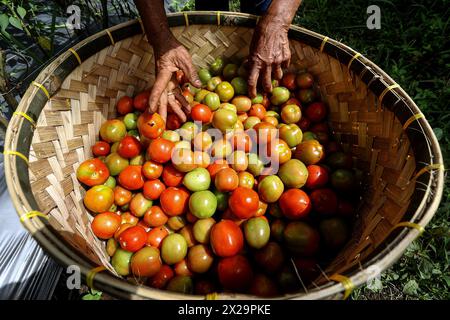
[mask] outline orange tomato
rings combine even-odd
[[[246,152],[246,153],[250,152],[250,151],[252,147],[252,142],[250,137],[247,133],[243,132],[239,132],[235,134],[234,134],[231,139],[233,149],[236,150],[241,150]]]
[[[207,169],[209,172],[212,180],[214,180],[217,173],[221,170],[227,168],[229,168],[229,166],[226,160],[222,159],[217,159],[211,164],[207,167]]]
[[[235,216],[241,219],[247,219],[253,217],[257,213],[259,206],[259,197],[257,192],[252,189],[244,187],[237,187],[232,193],[229,199],[228,203],[231,210]]]
[[[129,212],[125,212],[121,214],[121,224],[128,224],[133,226],[138,224],[139,220],[139,218],[138,218]]]
[[[147,138],[151,139],[155,139],[161,136],[165,129],[165,123],[162,117],[157,113],[152,114],[145,112],[139,116],[137,123],[137,127],[140,134]]]
[[[162,227],[157,227],[150,230],[147,235],[147,239],[146,244],[153,247],[158,248],[160,248],[161,244],[163,240],[169,233],[167,229],[165,227],[161,226]]]
[[[143,194],[147,199],[154,200],[158,199],[163,191],[166,189],[165,185],[158,179],[154,179],[156,180],[150,180],[145,182],[143,186]]]
[[[117,186],[113,189],[114,193],[114,203],[118,206],[122,206],[130,202],[132,198],[132,192],[120,186]]]
[[[111,212],[104,212],[95,216],[91,223],[91,227],[93,232],[98,238],[103,239],[108,239],[112,237],[119,227],[121,223],[121,218],[118,214]]]
[[[173,150],[175,145],[172,141],[162,138],[158,138],[156,139],[151,141],[149,146],[147,150],[147,154],[150,159],[158,163],[163,163],[167,162],[172,159],[171,158],[172,154],[172,150]]]
[[[108,169],[106,165],[98,158],[93,158],[95,159],[90,159],[85,161],[81,163],[77,170],[76,174],[79,181],[89,186],[101,185],[107,180],[110,174]]]
[[[181,172],[174,168],[172,164],[165,165],[162,173],[162,177],[164,184],[168,187],[176,187],[180,185],[181,185],[183,178],[185,174]]]
[[[238,187],[239,183],[239,179],[237,174],[236,171],[230,168],[225,168],[219,171],[218,171],[216,175],[214,180],[215,182],[216,189],[221,192],[225,192],[232,191]]]
[[[98,157],[102,156],[106,156],[108,155],[110,151],[110,144],[104,141],[97,141],[93,147],[92,145],[92,152],[94,156]]]
[[[174,273],[170,266],[163,264],[165,265],[162,265],[158,273],[149,280],[149,285],[152,287],[156,288],[161,289],[165,288],[169,281],[174,277]]]
[[[150,207],[145,213],[143,219],[146,224],[151,227],[158,227],[162,226],[168,221],[168,217],[167,216],[159,206],[153,205],[155,206]]]
[[[203,104],[198,104],[192,108],[191,113],[191,117],[194,121],[198,121],[205,124],[210,123],[212,118],[213,113],[209,107]]]
[[[189,193],[185,188],[181,187],[182,188],[174,187],[170,187],[163,191],[160,197],[160,204],[163,210],[167,215],[172,216],[177,216],[185,213],[188,207]]]
[[[120,172],[118,179],[119,183],[125,188],[129,190],[137,190],[142,188],[144,184],[144,180],[142,174],[142,166],[134,165],[130,165]]]
[[[161,175],[163,171],[163,167],[161,164],[151,161],[147,161],[143,164],[142,169],[142,174],[143,174],[145,178],[152,180],[153,179],[158,179]]]
[[[248,116],[254,116],[260,119],[263,119],[265,115],[266,111],[265,107],[261,104],[253,104],[248,112]]]
[[[84,203],[87,208],[91,211],[96,213],[107,212],[114,203],[114,193],[112,189],[104,185],[97,185],[88,190],[84,198]]]

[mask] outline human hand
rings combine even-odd
[[[179,118],[183,122],[185,122],[190,111],[189,103],[183,97],[180,92],[178,84],[175,79],[174,73],[180,70],[184,73],[185,77],[196,87],[200,87],[201,84],[189,53],[184,46],[171,36],[164,44],[154,48],[155,56],[156,79],[151,92],[149,100],[149,109],[152,113],[157,111],[166,121],[167,111],[168,105]]]
[[[261,76],[262,83],[264,91],[268,92],[272,92],[272,72],[275,80],[280,80],[283,76],[282,68],[287,68],[290,62],[291,54],[288,37],[288,24],[277,21],[274,19],[262,19],[255,30],[250,47],[249,66],[248,90],[251,97],[255,97],[257,93],[256,89],[259,77]]]

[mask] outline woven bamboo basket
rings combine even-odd
[[[154,58],[139,21],[131,21],[96,34],[78,44],[60,56],[45,68],[26,92],[8,128],[5,145],[5,164],[7,184],[14,204],[24,225],[45,250],[64,266],[78,265],[83,278],[89,285],[119,298],[146,299],[204,299],[205,297],[178,294],[135,285],[116,275],[110,264],[103,243],[95,237],[88,225],[92,217],[83,206],[82,198],[85,191],[76,179],[75,171],[80,162],[91,157],[91,147],[97,139],[100,126],[104,120],[114,117],[116,101],[125,94],[130,95],[149,87],[154,79]],[[346,297],[353,288],[364,283],[377,272],[385,270],[399,258],[410,243],[421,233],[436,211],[442,195],[444,178],[443,161],[439,145],[428,122],[410,97],[382,70],[366,58],[343,44],[308,30],[292,26],[289,33],[292,56],[291,69],[307,69],[315,76],[320,94],[330,107],[330,125],[334,134],[345,150],[351,152],[358,168],[365,172],[365,186],[352,239],[309,289],[305,291],[280,297],[290,299],[334,299]],[[188,48],[197,67],[206,67],[216,56],[245,58],[258,17],[246,14],[210,12],[188,12],[168,16],[169,23],[176,38]],[[235,294],[221,293],[209,297],[224,299],[257,297]]]

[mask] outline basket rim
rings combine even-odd
[[[358,58],[354,58],[358,52],[343,44],[320,34],[298,26],[290,26],[289,37],[306,43],[310,46],[322,50],[329,55],[334,54],[339,61],[348,65],[351,70],[361,76],[361,69],[365,70],[362,79],[378,98],[383,91],[383,101],[396,105],[400,102],[409,109],[408,112],[412,115],[422,112],[402,88],[385,91],[396,82],[374,63],[362,55]],[[25,227],[48,253],[64,266],[79,265],[84,280],[91,269],[96,267],[64,240],[58,237],[45,219],[39,218],[22,221]],[[375,265],[384,270],[393,264],[403,253],[407,247],[418,235],[419,231],[415,229],[407,229],[399,232],[380,253],[365,262],[359,268],[346,275],[356,288],[365,282],[373,275],[367,268]],[[253,28],[259,17],[250,14],[230,12],[197,11],[168,14],[169,26],[174,27],[203,24],[204,25],[222,25]],[[107,273],[99,273],[94,280],[96,288],[123,298],[194,299],[203,299],[203,296],[179,294],[146,287],[136,286],[124,280]],[[422,177],[427,188],[410,221],[425,227],[432,218],[438,207],[442,196],[444,183],[444,170],[426,172]],[[22,182],[17,169],[24,165],[23,160],[18,157],[4,157],[5,173],[9,193],[18,215],[39,209],[36,204],[29,202],[20,183],[30,184],[30,180]],[[76,44],[73,49],[81,52],[86,45],[98,41],[106,42],[106,48],[111,35],[120,37],[119,41],[141,32],[140,20],[131,20],[95,34]],[[442,153],[434,133],[426,118],[414,121],[423,134],[428,147],[430,163],[443,164]],[[307,292],[282,296],[276,298],[301,299],[319,299],[337,295],[344,291],[343,284],[330,282]],[[8,127],[5,142],[5,150],[16,150],[22,142],[15,140],[24,132],[31,131],[30,123],[22,118],[13,116]],[[62,54],[41,71],[36,80],[44,84],[63,63],[71,64],[74,70],[78,64],[72,52],[68,51]],[[44,106],[46,101],[39,88],[31,85],[24,94],[16,111],[27,112],[32,101],[36,101]],[[238,294],[219,294],[218,298],[252,299],[258,297]],[[136,32],[117,35],[124,30]],[[100,45],[93,54],[105,48]],[[29,148],[24,155],[28,156]],[[377,87],[379,82],[381,87]]]

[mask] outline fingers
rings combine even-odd
[[[172,72],[168,70],[162,70],[157,76],[150,95],[149,102],[150,111],[152,112],[156,112],[160,98],[172,76]]]
[[[164,120],[166,123],[167,115],[167,93],[165,90],[162,95],[161,95],[159,108],[158,111],[158,112],[160,115]]]
[[[250,74],[248,80],[248,91],[250,95],[251,99],[252,98],[256,97],[257,93],[257,84],[259,76],[260,69],[261,67],[255,63],[254,62],[251,66]]]
[[[282,62],[282,67],[286,69],[287,68],[289,67],[290,63],[290,57],[287,58],[287,59]]]
[[[280,64],[276,64],[274,67],[274,78],[277,80],[281,80],[283,76],[283,72]]]
[[[194,85],[195,87],[200,88],[202,84],[200,80],[199,79],[197,72],[191,61],[185,61],[183,71],[185,75],[190,82],[190,83]]]
[[[173,92],[176,99],[181,105],[184,110],[185,110],[186,114],[190,114],[191,111],[191,107],[187,100],[184,97],[179,91],[179,88],[178,90],[174,90]]]
[[[263,88],[265,92],[272,92],[272,84],[271,79],[272,69],[270,65],[266,65],[263,69],[263,75],[262,82]]]
[[[168,97],[168,103],[174,113],[177,115],[181,122],[186,122],[187,118],[181,107],[182,106],[178,103],[173,95],[172,95]]]

